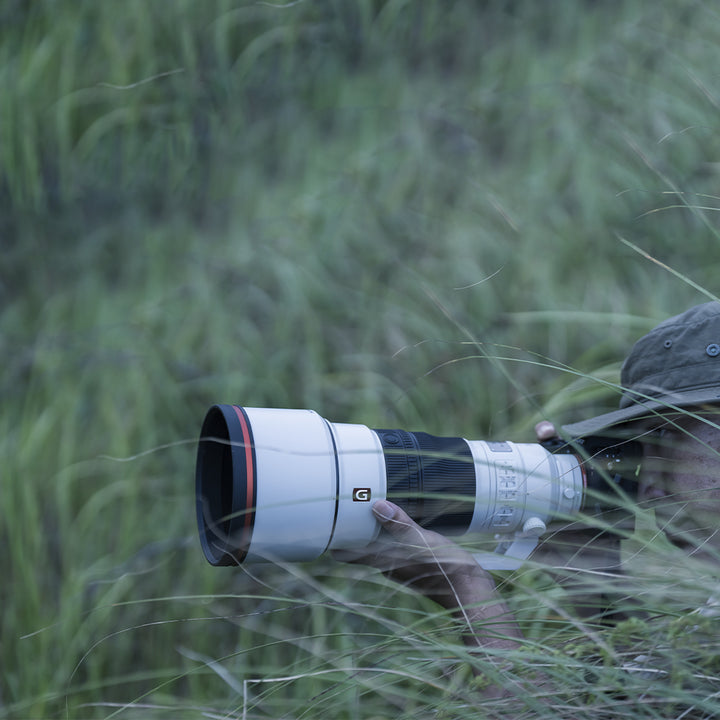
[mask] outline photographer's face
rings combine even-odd
[[[673,540],[696,545],[709,540],[720,548],[720,540],[716,540],[720,526],[720,414],[706,415],[701,419],[688,416],[669,418],[658,428],[642,437],[644,456],[639,497],[641,504],[654,508],[660,525]]]

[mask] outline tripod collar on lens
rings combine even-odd
[[[501,570],[514,571],[521,567],[530,556],[537,546],[539,542],[540,533],[532,532],[520,532],[501,540],[493,552],[473,553],[473,557],[485,570]],[[543,533],[545,528],[543,522]]]

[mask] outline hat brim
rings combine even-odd
[[[720,404],[720,388],[716,387],[706,388],[680,393],[676,395],[666,395],[661,398],[650,398],[639,401],[627,408],[603,414],[581,422],[565,425],[561,429],[563,436],[570,438],[579,438],[591,435],[599,434],[611,428],[616,427],[637,419],[656,416],[698,405],[709,404]]]

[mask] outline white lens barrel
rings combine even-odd
[[[196,504],[201,543],[208,561],[217,566],[260,561],[312,561],[329,549],[361,549],[376,538],[381,530],[371,510],[374,500],[391,497],[422,525],[455,534],[539,536],[553,519],[568,519],[579,511],[585,494],[585,475],[581,462],[574,454],[553,454],[538,444],[498,443],[439,437],[397,430],[373,430],[363,425],[331,423],[312,410],[254,408],[218,404],[209,410],[201,433],[196,474]]]
[[[338,458],[339,484],[337,520],[329,547],[333,549],[363,547],[376,538],[379,533],[380,527],[371,511],[372,503],[376,500],[386,498],[386,473],[383,449],[376,433],[364,425],[352,424],[328,423],[334,433]]]
[[[336,510],[337,475],[334,443],[330,430],[321,416],[311,410],[280,410],[264,408],[244,408],[250,423],[255,454],[257,483],[255,517],[245,561],[272,560],[301,561],[319,556],[327,547],[335,520]]]
[[[246,561],[262,560],[309,561],[318,557],[329,548],[364,546],[376,538],[379,528],[371,512],[372,500],[385,497],[385,473],[382,449],[376,435],[364,425],[332,424],[313,411],[259,408],[244,408],[251,426],[255,453],[257,481],[255,518]]]
[[[542,534],[541,523],[548,523],[554,518],[568,518],[579,511],[583,500],[585,477],[580,461],[574,454],[551,454],[539,444],[517,444],[509,442],[468,441],[474,460],[476,479],[476,500],[473,516],[468,532],[504,534],[522,532]]]

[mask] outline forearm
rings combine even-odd
[[[372,508],[385,532],[376,542],[361,551],[335,551],[335,557],[350,562],[362,562],[381,569],[387,576],[419,592],[452,613],[459,621],[464,642],[476,655],[486,650],[491,663],[500,658],[504,649],[510,651],[520,646],[524,639],[512,612],[497,591],[492,576],[478,564],[473,556],[438,533],[420,527],[401,508],[387,501],[377,501]],[[497,682],[485,691],[486,697],[501,697],[512,694]],[[482,663],[473,663],[474,670],[479,674]]]
[[[511,649],[519,646],[524,638],[514,615],[507,604],[498,593],[493,579],[490,574],[478,565],[454,576],[448,576],[448,584],[451,590],[444,598],[433,598],[453,613],[464,626],[463,641],[470,647],[493,649]]]
[[[442,603],[462,624],[462,639],[473,655],[478,655],[478,660],[470,663],[473,675],[484,679],[482,695],[487,700],[514,698],[518,696],[517,680],[499,681],[499,673],[504,676],[502,669],[507,662],[509,667],[513,665],[512,657],[503,657],[503,651],[513,651],[520,647],[524,638],[513,612],[497,591],[493,577],[478,565],[452,578],[451,583],[453,587],[452,600]],[[496,670],[488,677],[488,661]],[[534,681],[537,685],[545,680],[537,675]]]

